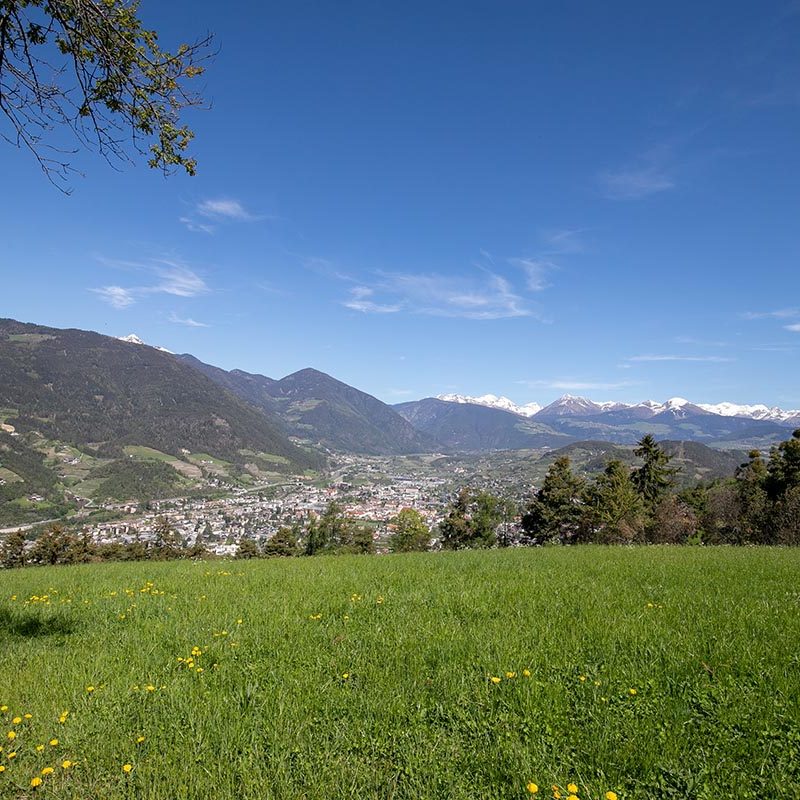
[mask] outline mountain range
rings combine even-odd
[[[436,399],[452,403],[476,405],[499,409],[527,418],[559,415],[590,416],[612,411],[625,411],[642,419],[647,419],[666,411],[677,412],[682,409],[686,412],[696,414],[705,412],[722,416],[772,421],[790,427],[800,425],[800,410],[786,410],[761,404],[748,405],[723,402],[712,404],[693,403],[680,397],[674,397],[662,403],[650,400],[634,403],[612,402],[597,402],[581,397],[565,394],[549,405],[544,407],[535,402],[519,405],[505,397],[490,394],[474,397],[455,394],[439,394]]]
[[[800,414],[762,406],[701,405],[677,397],[662,403],[603,403],[567,395],[542,408],[532,402],[522,407],[494,394],[475,398],[447,394],[392,406],[317,369],[306,368],[279,379],[240,370],[227,370],[147,344],[133,334],[118,339],[79,329],[59,329],[5,319],[0,327],[0,517],[17,521],[46,514],[82,499],[172,496],[227,480],[243,486],[273,480],[276,473],[300,473],[323,469],[330,454],[345,453],[385,456],[421,453],[487,453],[506,450],[554,450],[589,441],[589,452],[606,452],[597,442],[613,447],[631,445],[647,433],[683,444],[687,463],[709,462],[725,470],[746,448],[766,448],[787,438],[789,429],[800,426]],[[740,453],[726,460],[702,449],[704,445]]]

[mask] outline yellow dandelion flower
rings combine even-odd
[[[15,751],[7,753],[7,758],[9,759],[13,759],[16,757],[17,753]]]
[[[618,800],[618,795],[613,791],[607,791],[604,796],[605,800]]]
[[[39,745],[37,745],[36,748],[35,748],[37,752],[41,752],[44,751],[45,747],[44,743]]]
[[[39,787],[42,783],[42,781],[41,777],[36,777],[32,778],[30,782],[30,786],[35,789],[35,788]]]
[[[17,716],[12,719],[12,724],[19,724],[22,722],[22,718],[18,716]]]
[[[92,685],[88,685],[90,686],[86,686],[86,691],[87,693],[91,693],[95,691],[95,687]]]
[[[349,679],[350,675],[350,674],[346,672],[342,674],[342,679],[345,680]]]
[[[538,793],[539,789],[538,785],[533,782],[529,782],[526,786],[527,791],[532,795]]]
[[[25,714],[24,715],[24,719],[28,720],[32,719],[32,714],[28,713],[27,713]]]
[[[153,685],[148,685],[144,688],[149,692],[154,692],[156,687]]]
[[[129,774],[133,769],[133,765],[129,763],[127,763],[122,766],[122,771],[127,774]]]
[[[578,677],[581,682],[585,682],[587,679],[587,677],[585,675],[582,675]]]
[[[0,765],[0,773],[4,772],[6,769],[7,768],[3,765]]]
[[[58,746],[59,742],[58,738],[54,738],[49,741],[50,746],[54,747]]]
[[[524,669],[522,673],[523,677],[529,678],[530,676],[531,678],[531,671],[528,669]]]
[[[572,794],[576,794],[578,791],[578,787],[577,785],[573,783],[569,783],[567,786],[567,791],[571,793]]]
[[[242,625],[243,624],[243,620],[240,618],[236,620],[236,624],[238,625]]]
[[[637,695],[637,689],[633,688],[631,688],[629,689],[629,693],[632,697],[633,696]]]
[[[512,679],[516,677],[516,672],[512,672],[508,671],[504,674],[507,679]]]
[[[41,774],[46,776],[47,775],[51,774],[54,772],[54,768],[49,766],[47,767],[46,767],[41,770]]]
[[[574,794],[570,794],[567,798],[567,800],[580,800],[578,796]]]
[[[8,711],[8,707],[7,705],[3,705],[1,706],[0,707],[0,712],[4,713]]]
[[[65,770],[70,769],[74,764],[75,763],[69,760],[65,760],[61,763],[61,767]]]
[[[501,678],[497,676],[491,676],[490,679],[493,684],[497,684],[501,683]]]
[[[7,734],[7,738],[12,741],[16,739],[17,735],[15,731],[9,731]]]
[[[145,737],[140,735],[136,740],[137,743],[141,743],[145,741]]]

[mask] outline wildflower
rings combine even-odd
[[[7,753],[7,758],[9,759],[13,759],[15,758],[17,754],[16,751],[15,751]]]
[[[35,788],[39,787],[42,783],[42,778],[37,776],[30,780],[30,786],[35,789]]]
[[[28,713],[27,713],[25,714],[24,715],[24,719],[28,720],[32,719],[32,714]]]
[[[41,752],[44,751],[45,747],[44,743],[39,745],[37,745],[36,748],[35,748],[37,752]]]
[[[22,722],[22,718],[18,716],[17,716],[12,719],[12,724],[19,724]]]
[[[585,682],[587,679],[587,677],[585,675],[582,675],[578,677],[581,682]]]
[[[567,800],[579,800],[578,796],[574,794],[570,794],[567,798]]]
[[[7,768],[3,765],[0,765],[0,773],[4,772],[6,769]]]
[[[522,672],[523,677],[529,678],[531,675],[531,671],[528,669],[524,669]]]
[[[60,714],[58,722],[59,721],[60,724],[64,724],[69,714],[69,711],[65,710]]]
[[[629,689],[629,693],[631,696],[635,696],[637,693],[637,689],[633,688],[631,688]]]
[[[572,794],[576,794],[578,791],[578,787],[577,785],[573,783],[569,783],[567,786],[567,791],[571,793]]]
[[[532,795],[538,793],[539,789],[538,785],[532,782],[529,782],[526,786],[527,791]]]
[[[137,743],[141,743],[145,741],[145,737],[141,735],[136,739],[136,740]]]
[[[64,770],[70,769],[74,764],[75,763],[69,760],[64,760],[61,765]]]
[[[153,685],[148,685],[144,688],[149,692],[154,692],[155,690],[155,686]]]
[[[345,680],[349,679],[350,675],[350,674],[346,672],[342,674],[342,679]]]
[[[243,620],[240,618],[236,620],[236,624],[238,625],[242,625],[243,624]]]
[[[86,691],[87,693],[91,693],[95,691],[95,687],[92,685],[90,685],[86,687]]]
[[[490,679],[493,684],[498,684],[501,682],[501,678],[497,676],[491,676]]]
[[[122,770],[125,774],[129,774],[133,769],[133,768],[132,764],[128,763],[127,763],[122,766]]]
[[[607,791],[604,796],[605,800],[618,800],[618,795],[613,791]]]
[[[7,738],[12,741],[16,739],[17,735],[15,731],[9,731],[7,734]]]
[[[49,766],[42,769],[41,772],[42,775],[48,775],[53,773],[54,772],[54,768]]]
[[[0,712],[2,712],[4,713],[8,711],[8,707],[7,705],[4,705],[0,706]]]
[[[59,742],[58,738],[54,738],[49,741],[50,746],[54,747],[58,746]]]
[[[516,672],[512,672],[508,671],[504,674],[507,679],[512,679],[516,677]]]

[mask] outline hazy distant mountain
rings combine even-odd
[[[442,394],[435,398],[443,401],[457,403],[479,405],[508,411],[526,417],[532,416],[541,410],[542,407],[537,403],[532,402],[521,406],[517,404],[505,397],[489,394],[476,397],[465,396],[457,394]]]
[[[427,398],[422,400],[398,404],[393,408],[415,427],[437,440],[445,450],[474,451],[547,447],[557,447],[569,441],[571,437],[560,434],[552,429],[523,418],[518,415],[501,409],[466,403],[444,401],[436,398]]]
[[[411,425],[389,406],[369,395],[315,369],[304,369],[278,380],[238,370],[228,371],[208,365],[189,355],[181,355],[181,359],[243,399],[266,412],[279,416],[285,429],[298,438],[338,451],[378,455],[404,454],[436,451],[440,445]]]
[[[452,401],[430,398],[400,404],[394,407],[414,425],[437,439],[450,449],[476,451],[487,449],[514,449],[558,446],[569,441],[598,440],[621,444],[632,444],[649,432],[660,440],[669,439],[696,441],[731,448],[766,447],[787,437],[785,423],[715,414],[682,398],[674,398],[664,403],[645,402],[639,404],[599,403],[583,398],[566,395],[527,418],[513,412],[458,400]]]
[[[15,410],[8,418],[19,432],[37,430],[49,439],[118,451],[122,445],[143,445],[178,456],[184,450],[197,451],[235,462],[243,461],[242,451],[280,456],[297,469],[321,464],[319,456],[294,446],[271,419],[172,355],[156,348],[76,329],[64,330],[0,319],[0,407]]]
[[[614,415],[607,417],[609,421],[616,420],[647,419],[666,413],[674,419],[703,413],[773,422],[790,427],[800,426],[800,410],[786,410],[761,404],[744,405],[727,402],[712,404],[696,404],[681,397],[674,397],[662,403],[650,400],[634,403],[612,402],[597,402],[586,398],[566,394],[544,407],[534,403],[519,405],[507,398],[490,394],[474,397],[455,394],[443,394],[436,398],[448,402],[481,405],[497,408],[525,417],[537,416],[542,419],[560,416],[594,416],[599,414]]]

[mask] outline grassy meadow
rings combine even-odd
[[[627,798],[800,798],[800,549],[607,548],[581,547],[376,557],[325,557],[264,561],[107,564],[0,571],[0,798],[397,798],[516,798],[537,797]]]

